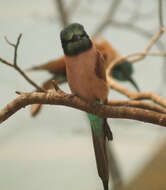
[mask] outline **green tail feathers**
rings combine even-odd
[[[102,130],[102,128],[104,123],[104,119],[98,116],[93,114],[87,113],[88,119],[89,117],[90,124],[94,133],[95,136],[97,137],[101,137],[102,135],[103,128]]]
[[[87,114],[87,115],[89,119],[91,127],[92,135],[93,142],[95,155],[97,167],[98,173],[103,183],[104,190],[108,190],[109,172],[109,163],[107,154],[106,141],[106,136],[108,140],[112,140],[113,138],[112,133],[106,121],[106,118],[102,118],[96,115],[95,115],[88,113]]]
[[[95,136],[98,137],[102,137],[104,135],[105,138],[106,136],[108,140],[113,140],[113,136],[108,124],[106,120],[106,118],[102,118],[98,116],[93,114],[87,113],[88,118],[90,122],[90,125]]]

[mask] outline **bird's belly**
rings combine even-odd
[[[77,68],[77,66],[76,66],[71,69],[67,69],[67,76],[69,85],[72,92],[73,93],[86,100],[90,101],[94,101],[98,99],[100,100],[104,100],[107,98],[108,92],[108,88],[105,82],[97,77],[94,71],[88,70],[89,69],[84,66],[84,69],[80,70],[80,68]]]

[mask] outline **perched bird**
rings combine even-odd
[[[133,78],[132,77],[133,71],[134,73],[133,66],[128,60],[126,60],[124,61],[120,64],[115,67],[112,74],[113,74],[113,77],[118,80],[123,82],[128,81],[134,86],[138,93],[140,90],[137,84]]]
[[[115,67],[113,70],[113,78],[122,82],[128,81],[129,82],[134,86],[137,91],[141,91],[140,90],[137,84],[132,77],[132,76],[134,72],[133,64],[132,64],[127,60],[123,60],[121,63],[116,66]],[[96,44],[96,48],[101,52],[104,57],[106,65],[106,67],[109,67],[107,66],[116,59],[122,57],[120,53],[107,41],[103,39],[99,40],[101,41],[94,43]]]
[[[33,68],[28,69],[28,71],[38,71],[42,70],[50,72],[53,76],[51,79],[45,82],[44,81],[43,88],[47,90],[52,87],[53,89],[53,86],[51,84],[51,80],[55,80],[59,83],[67,82],[66,81],[66,70],[65,57],[63,56],[55,60],[50,61],[47,63],[37,66],[31,67]],[[128,60],[124,60],[118,65],[114,68],[113,73],[113,77],[117,80],[121,81],[122,82],[128,81],[135,87],[137,91],[139,91],[139,87],[138,86],[132,77],[132,76],[134,72],[133,66]],[[94,42],[97,49],[103,56],[105,61],[104,60],[105,68],[107,68],[109,64],[110,64],[116,59],[121,57],[121,54],[106,40],[102,38],[99,39]],[[39,112],[41,108],[42,105],[38,104],[34,104],[31,108],[31,114],[32,116],[36,116]]]
[[[60,35],[62,47],[64,52],[64,58],[66,65],[66,69],[67,79],[72,93],[89,102],[96,103],[96,102],[101,103],[106,103],[109,89],[107,85],[106,79],[105,66],[105,61],[103,56],[97,49],[94,42],[90,39],[83,26],[77,23],[73,23],[75,24],[71,24],[62,30]],[[103,183],[104,190],[108,190],[109,171],[108,170],[108,160],[106,148],[106,139],[111,140],[113,139],[112,134],[106,120],[106,118],[102,118],[96,115],[91,114],[87,113],[90,122],[92,134],[93,142],[97,165],[98,173]]]
[[[114,68],[113,73],[113,78],[122,82],[128,81],[134,86],[137,91],[140,91],[138,86],[134,79],[133,80],[132,76],[134,72],[133,64],[131,64],[128,60],[124,60]],[[66,68],[64,56],[63,56],[58,59],[54,60],[53,60],[47,63],[37,66],[35,66],[27,70],[28,71],[38,71],[43,70],[48,71],[52,74],[56,75],[57,78],[57,75],[61,77],[65,77],[66,73]],[[105,60],[105,62],[104,62],[106,69],[110,63],[116,59],[122,57],[120,53],[107,41],[104,39],[99,40],[101,41],[95,41],[95,45],[97,49],[103,56]]]

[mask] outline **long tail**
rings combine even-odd
[[[98,117],[98,116],[91,114],[87,113],[88,117],[90,121],[91,128],[93,141],[94,149],[96,160],[97,167],[98,173],[103,183],[104,190],[108,190],[109,172],[109,167],[106,145],[106,138],[107,136],[108,140],[112,140],[113,139],[112,132],[111,132],[107,123],[106,119]]]

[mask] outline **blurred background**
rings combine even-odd
[[[6,121],[0,125],[0,189],[7,190],[20,190],[71,189],[87,190],[94,189],[98,190],[102,189],[102,185],[98,177],[97,172],[89,124],[84,113],[78,110],[61,106],[44,106],[40,114],[33,118],[30,116],[29,107],[21,110]],[[66,20],[63,20],[59,6],[58,1],[54,0],[28,0],[0,0],[0,56],[12,62],[13,56],[13,49],[3,40],[6,35],[10,41],[15,42],[20,32],[23,34],[18,52],[18,64],[22,69],[26,69],[32,66],[40,64],[59,57],[63,55],[59,34],[65,23],[78,22],[83,24],[87,32],[92,35],[97,31],[115,47],[122,55],[137,52],[143,51],[145,47],[152,37],[158,30],[158,1],[154,0],[127,0],[129,1],[119,0],[114,9],[110,9],[115,0],[90,0],[67,0],[61,1],[66,12]],[[157,151],[164,140],[166,136],[166,130],[162,127],[140,122],[130,120],[108,119],[114,135],[114,140],[111,144],[111,148],[114,153],[122,181],[125,185],[136,175],[137,175],[146,164]],[[154,92],[166,98],[166,90],[165,86],[166,80],[166,60],[162,57],[148,57],[134,65],[134,78],[137,82],[141,90],[147,92]],[[16,90],[27,92],[34,90],[17,72],[3,64],[0,63],[0,109],[17,96],[15,93]],[[27,73],[37,84],[42,84],[44,80],[51,78],[50,73],[44,72],[39,72]],[[165,34],[153,48],[154,51],[165,51],[166,36]],[[110,95],[109,99],[125,99],[127,98],[111,89]],[[67,84],[60,86],[66,92],[70,92]],[[163,5],[164,18],[166,16],[166,1],[164,0]],[[127,88],[134,90],[132,86],[128,83],[121,83]],[[101,24],[105,21],[107,21],[105,26],[100,29]]]

